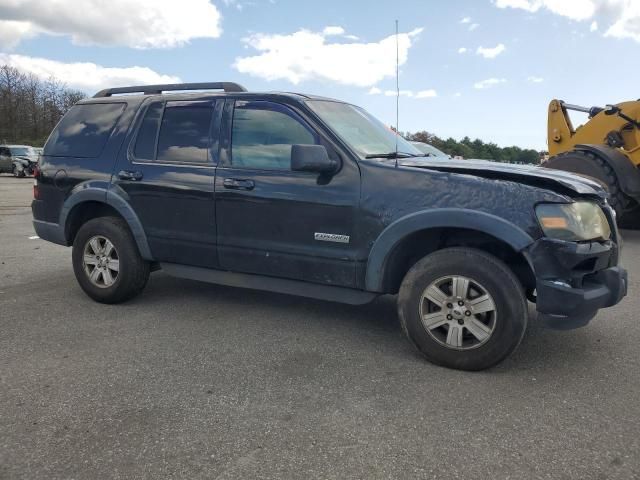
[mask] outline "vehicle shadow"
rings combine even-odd
[[[382,349],[388,354],[428,364],[405,338],[398,321],[395,296],[385,295],[366,305],[354,306],[281,294],[216,285],[174,278],[159,272],[154,274],[144,294],[131,303],[154,304],[173,309],[177,300],[187,309],[222,312],[226,315],[237,316],[237,321],[243,321],[257,316],[275,329],[287,329],[310,335],[317,331],[330,330],[337,333],[338,337],[347,339],[344,343],[370,341],[373,355]],[[583,367],[591,361],[598,361],[593,351],[600,339],[584,329],[569,331],[557,331],[546,329],[538,322],[535,307],[530,304],[528,329],[520,346],[512,355],[499,365],[484,372],[492,374],[505,374],[527,370],[555,370],[579,365]]]

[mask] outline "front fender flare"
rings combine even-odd
[[[533,242],[533,238],[517,226],[501,218],[491,214],[472,210],[452,208],[421,211],[408,215],[397,220],[385,228],[374,244],[368,258],[365,280],[365,290],[383,293],[384,287],[384,276],[387,266],[387,260],[397,244],[408,235],[418,231],[437,228],[461,228],[479,231],[495,237],[508,244],[516,251],[520,251]]]
[[[71,194],[64,203],[59,218],[59,225],[64,229],[70,213],[74,207],[84,202],[93,201],[107,204],[113,208],[121,215],[128,225],[135,240],[142,258],[150,261],[154,260],[151,253],[145,232],[139,219],[131,207],[123,198],[108,187],[108,185],[87,185]]]

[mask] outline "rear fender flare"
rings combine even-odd
[[[128,225],[136,242],[140,253],[143,259],[151,261],[153,260],[145,232],[139,219],[129,204],[120,196],[112,190],[108,189],[108,186],[88,185],[83,188],[76,191],[66,199],[62,208],[59,220],[59,225],[64,228],[70,213],[74,207],[82,203],[90,201],[98,202],[106,204],[112,207],[121,215]]]
[[[388,260],[396,245],[410,234],[423,230],[439,228],[460,228],[479,231],[500,239],[511,246],[514,250],[519,252],[535,241],[527,233],[517,226],[497,216],[487,213],[471,210],[452,208],[436,209],[417,212],[398,219],[387,227],[380,235],[373,245],[368,259],[365,280],[365,290],[382,293],[384,289],[384,278]]]

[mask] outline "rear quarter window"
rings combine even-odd
[[[125,107],[126,103],[97,103],[93,104],[83,104],[72,107],[55,128],[45,146],[43,155],[51,156],[62,156],[92,158],[98,157],[104,148],[117,122]]]

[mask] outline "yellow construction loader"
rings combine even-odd
[[[640,210],[640,115],[640,100],[621,103],[604,107],[585,107],[569,104],[559,100],[552,100],[549,106],[548,117],[548,146],[551,157],[543,166],[591,176],[603,182],[609,190],[611,196],[610,203],[617,213],[619,223],[623,217],[637,217]],[[570,110],[587,113],[590,120],[575,129],[569,117]]]

